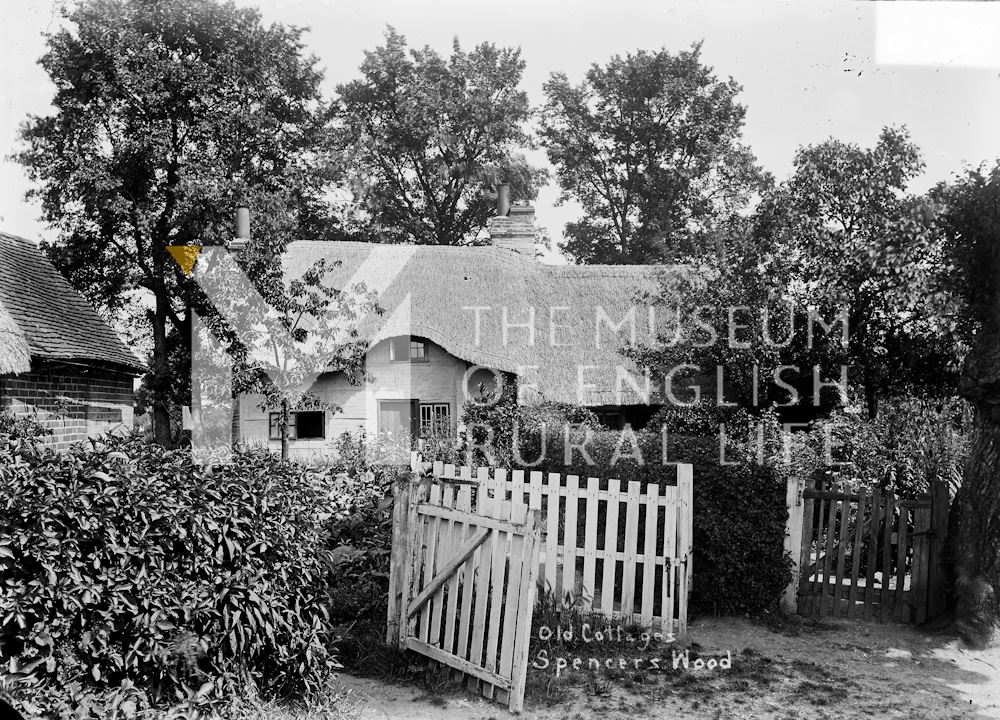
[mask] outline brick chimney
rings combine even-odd
[[[526,204],[510,204],[510,188],[507,183],[497,185],[497,214],[488,221],[488,229],[493,245],[521,253],[530,258],[535,258],[535,243],[534,208]]]

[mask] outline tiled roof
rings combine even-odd
[[[97,365],[108,366],[137,375],[144,371],[144,365],[130,351],[87,301],[69,283],[44,256],[38,247],[28,240],[0,232],[0,302],[27,340],[32,358],[85,362]]]

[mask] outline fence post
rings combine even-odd
[[[680,545],[678,555],[684,558],[686,564],[680,570],[683,574],[683,582],[679,591],[679,601],[677,635],[682,638],[686,637],[688,605],[693,582],[693,466],[689,464],[677,464],[677,481],[678,503],[680,514],[678,521],[678,541]]]
[[[913,623],[919,625],[926,622],[929,596],[929,584],[932,562],[931,550],[932,546],[931,537],[933,530],[933,516],[931,504],[926,501],[933,496],[923,495],[924,502],[918,503],[914,510],[913,557],[911,575],[911,587],[912,607],[911,618]]]
[[[784,551],[790,555],[792,560],[791,573],[791,579],[783,594],[781,601],[781,608],[785,613],[792,614],[797,612],[797,597],[801,570],[799,564],[803,527],[803,516],[802,487],[798,478],[793,476],[788,476],[786,488],[786,506],[788,513],[784,543]]]
[[[945,582],[944,551],[947,540],[949,508],[950,500],[948,486],[944,481],[931,482],[931,519],[930,552],[928,574],[928,585],[927,618],[932,619],[942,614],[945,609],[945,597],[944,588]]]
[[[399,646],[403,582],[405,573],[404,566],[407,554],[408,520],[411,489],[410,476],[406,474],[401,474],[394,485],[395,496],[393,503],[392,535],[387,614],[387,643],[395,647]]]

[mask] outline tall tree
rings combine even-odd
[[[185,280],[164,247],[192,243],[217,244],[231,235],[231,211],[241,198],[257,209],[256,246],[247,265],[274,273],[274,257],[291,235],[314,236],[328,229],[322,196],[333,175],[328,157],[330,109],[320,96],[321,75],[313,58],[303,56],[302,30],[263,24],[257,11],[214,0],[85,0],[64,13],[70,26],[47,36],[48,50],[40,62],[56,86],[53,115],[29,118],[21,133],[25,146],[18,156],[37,185],[30,195],[40,199],[44,218],[59,231],[58,240],[47,249],[53,260],[92,301],[112,312],[131,301],[136,289],[149,298],[148,323],[153,349],[148,381],[156,441],[170,445],[170,393],[180,379],[170,361],[170,334],[189,335],[184,309]]]
[[[976,647],[995,642],[1000,631],[1000,164],[988,171],[974,170],[950,186],[939,186],[934,193],[946,203],[942,221],[947,237],[948,278],[964,304],[964,313],[956,328],[967,340],[970,348],[963,365],[960,389],[976,410],[970,454],[961,485],[952,504],[949,535],[955,574],[956,626],[963,638]]]
[[[675,55],[664,50],[615,56],[603,67],[593,64],[581,85],[573,86],[564,73],[554,73],[544,87],[546,100],[542,113],[541,141],[555,169],[564,200],[574,199],[584,207],[584,218],[567,224],[562,249],[579,263],[639,263],[669,261],[700,252],[706,235],[718,220],[729,216],[770,183],[748,148],[739,142],[746,109],[736,101],[741,88],[734,80],[719,80],[701,60],[701,44],[696,45]]]
[[[937,207],[931,199],[908,193],[908,185],[923,169],[922,157],[905,129],[885,128],[871,149],[832,139],[798,150],[793,176],[765,196],[756,213],[756,233],[769,237],[774,249],[763,271],[774,277],[783,277],[791,298],[798,306],[816,305],[846,316],[849,330],[848,360],[853,378],[862,388],[870,417],[877,413],[879,394],[917,384],[940,393],[954,388],[953,347],[947,340],[947,310],[953,305],[950,294],[938,287],[943,247],[936,225]]]
[[[514,199],[532,199],[545,172],[530,166],[519,151],[531,144],[524,126],[530,114],[526,94],[518,88],[525,67],[519,51],[483,43],[466,53],[456,40],[447,60],[430,47],[409,51],[404,37],[390,28],[384,45],[366,53],[359,79],[339,87],[341,142],[358,217],[354,229],[372,241],[454,245],[472,242],[493,212],[495,183],[509,182]]]
[[[642,365],[651,369],[659,380],[684,365],[695,365],[701,370],[686,382],[698,380],[704,394],[695,410],[671,409],[667,412],[683,422],[686,415],[720,420],[731,414],[727,406],[733,404],[753,414],[772,409],[786,422],[806,422],[826,413],[841,402],[832,387],[816,396],[814,367],[822,381],[836,381],[846,354],[843,344],[843,328],[836,323],[828,331],[819,325],[814,333],[809,333],[810,309],[799,303],[789,290],[788,275],[772,268],[782,255],[781,238],[755,233],[754,218],[735,218],[719,228],[715,250],[685,264],[686,272],[664,285],[662,303],[665,310],[656,344],[630,353]],[[821,306],[813,310],[823,321],[833,318],[830,308]]]

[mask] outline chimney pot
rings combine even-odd
[[[245,248],[250,238],[250,217],[249,208],[245,205],[240,205],[236,208],[235,217],[235,238],[230,244],[230,248],[237,251]]]
[[[507,216],[511,206],[510,195],[510,185],[506,183],[499,183],[496,188],[497,194],[497,216],[502,217]]]

